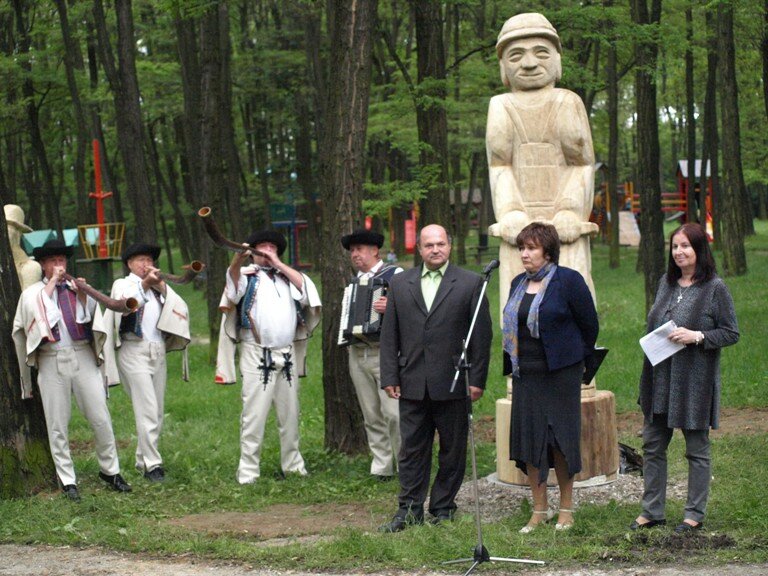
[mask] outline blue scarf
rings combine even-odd
[[[505,306],[503,313],[503,348],[509,355],[512,365],[512,374],[513,378],[519,377],[518,333],[519,319],[519,309],[529,283],[538,281],[542,282],[540,289],[534,298],[529,311],[526,323],[533,337],[539,339],[539,308],[549,283],[557,268],[556,264],[550,262],[535,273],[526,273],[524,278],[517,286]]]

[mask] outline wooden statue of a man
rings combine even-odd
[[[593,293],[589,236],[596,234],[597,226],[588,220],[592,208],[594,177],[593,171],[594,157],[590,127],[583,103],[575,93],[554,87],[561,76],[561,43],[556,30],[542,14],[525,12],[507,20],[500,31],[496,46],[502,81],[511,91],[492,98],[489,106],[486,141],[493,205],[497,222],[489,227],[489,234],[501,238],[500,257],[501,307],[506,303],[506,292],[512,279],[523,270],[515,240],[519,231],[532,221],[548,222],[555,226],[562,242],[559,264],[579,270]]]
[[[8,235],[14,261],[22,290],[23,290],[42,279],[42,270],[40,264],[36,261],[31,259],[23,250],[20,243],[21,239],[23,233],[32,231],[32,229],[24,223],[25,216],[23,210],[20,206],[12,204],[3,205],[8,228]]]

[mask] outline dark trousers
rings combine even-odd
[[[667,480],[667,449],[673,435],[673,429],[668,427],[666,414],[655,414],[652,422],[645,420],[643,430],[644,472],[644,493],[642,499],[643,516],[651,521],[665,519],[666,488]],[[706,512],[711,476],[711,466],[709,430],[683,430],[686,447],[685,455],[689,463],[687,500],[685,507],[684,518],[703,523]]]
[[[423,517],[423,509],[429,487],[435,430],[439,436],[438,469],[430,494],[429,511],[432,515],[451,514],[456,509],[455,498],[461,486],[465,472],[467,451],[468,421],[466,399],[437,401],[427,398],[416,401],[399,398],[401,446],[398,468],[401,488],[399,498],[399,514],[404,516],[409,510],[416,517]]]

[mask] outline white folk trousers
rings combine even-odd
[[[243,410],[241,416],[241,454],[236,478],[240,484],[253,483],[260,475],[260,458],[266,422],[270,409],[274,405],[280,439],[281,467],[284,473],[295,473],[306,475],[304,460],[299,450],[299,385],[296,372],[293,346],[274,349],[265,348],[253,342],[242,342],[240,350],[240,368],[243,380],[242,392]]]
[[[162,465],[163,461],[159,451],[159,441],[163,426],[164,404],[167,376],[165,343],[140,340],[123,339],[118,356],[118,367],[121,380],[132,403],[135,419],[137,438],[135,467],[142,472],[148,472]]]
[[[71,416],[72,397],[94,432],[96,451],[100,471],[108,475],[118,474],[120,470],[116,445],[109,411],[107,406],[104,379],[97,366],[93,350],[88,342],[76,342],[71,346],[55,350],[48,346],[43,346],[38,353],[38,380],[48,433],[50,449],[60,483],[64,486],[77,483],[69,444],[68,429]]]
[[[372,475],[390,476],[395,473],[400,446],[399,415],[399,405],[397,400],[390,398],[380,387],[379,347],[357,346],[349,346],[349,369],[363,416],[368,445],[373,457],[370,469]]]

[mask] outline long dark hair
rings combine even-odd
[[[711,280],[717,272],[714,258],[711,251],[705,229],[701,224],[695,223],[685,223],[677,228],[671,233],[669,241],[669,253],[667,275],[667,280],[670,285],[675,285],[682,275],[682,272],[675,262],[672,253],[672,240],[676,234],[682,233],[687,237],[696,255],[696,267],[692,280],[695,282],[705,282]]]

